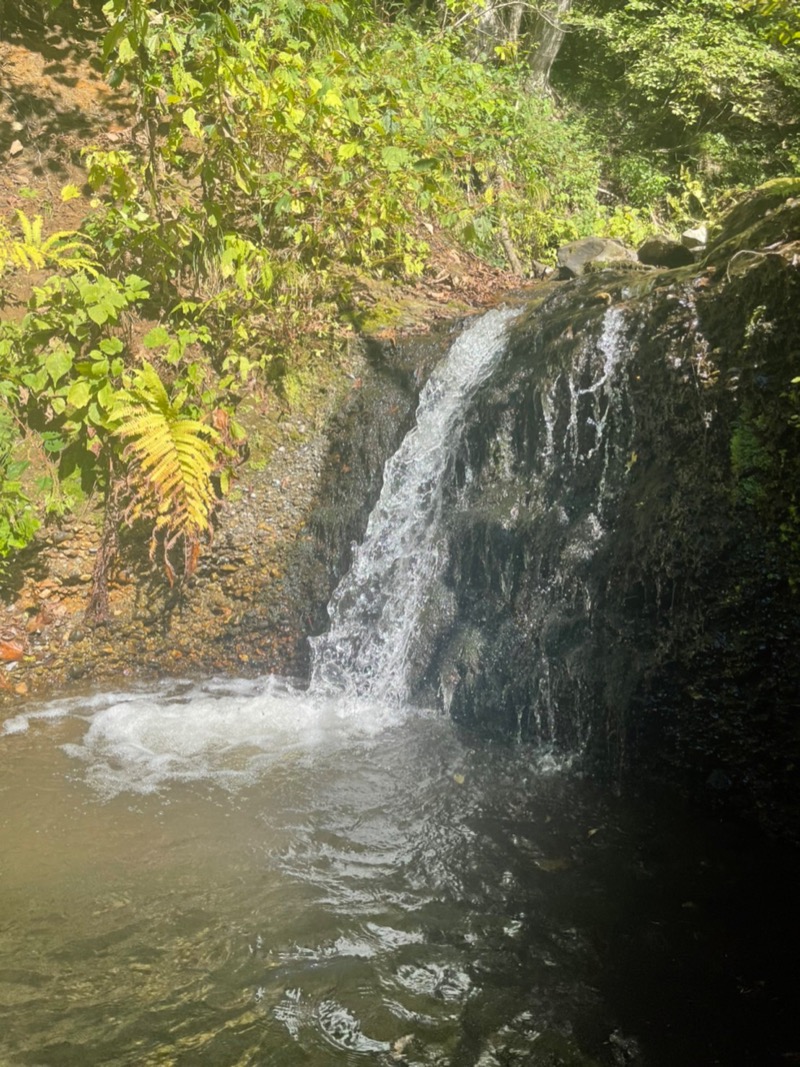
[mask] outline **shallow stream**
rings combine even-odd
[[[0,1062],[4,1065],[325,1065],[664,1064],[768,1064],[792,1052],[793,936],[789,924],[796,882],[727,828],[654,817],[651,805],[616,802],[540,750],[484,744],[436,714],[339,697],[313,697],[273,678],[262,683],[172,683],[134,693],[103,694],[36,707],[7,721],[0,737],[0,856]]]

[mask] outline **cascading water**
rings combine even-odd
[[[442,515],[444,482],[456,450],[470,398],[491,373],[504,349],[507,325],[520,312],[506,309],[489,312],[464,331],[433,373],[421,394],[415,425],[386,466],[382,493],[371,515],[363,543],[356,550],[353,565],[334,593],[329,606],[330,632],[312,641],[314,656],[311,688],[335,685],[384,701],[400,703],[408,698],[408,666],[413,657],[424,654],[418,634],[419,620],[427,599],[447,560]]]
[[[596,561],[606,550],[615,527],[614,503],[625,486],[637,420],[630,401],[628,365],[633,353],[624,309],[612,306],[574,338],[571,326],[545,345],[530,325],[521,329],[526,341],[510,352],[469,413],[457,456],[461,486],[448,519],[451,561],[448,576],[456,603],[453,625],[435,654],[443,704],[456,718],[479,723],[482,728],[552,745],[563,752],[582,753],[597,717],[596,671],[585,662],[599,628],[595,616],[597,589],[603,574]]]

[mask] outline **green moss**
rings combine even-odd
[[[773,460],[768,449],[763,442],[760,428],[748,421],[739,421],[734,428],[731,438],[730,447],[731,466],[735,481],[736,501],[747,506],[757,506],[765,502],[768,492],[767,482],[769,473],[773,465]]]
[[[728,258],[743,249],[759,249],[777,240],[789,240],[800,235],[800,177],[785,177],[772,180],[755,189],[723,216],[712,235],[710,250],[712,260]]]

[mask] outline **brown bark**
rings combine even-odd
[[[85,615],[87,621],[97,624],[107,623],[110,618],[108,587],[108,579],[111,566],[117,556],[119,545],[119,527],[121,519],[121,511],[119,499],[120,486],[112,481],[106,491],[103,527],[100,544],[95,561],[90,596]]]

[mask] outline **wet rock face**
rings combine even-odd
[[[639,773],[678,781],[713,804],[732,806],[785,833],[795,826],[800,748],[797,723],[800,631],[795,590],[800,576],[800,536],[793,496],[800,472],[797,406],[788,385],[798,373],[800,284],[795,245],[736,262],[734,268],[684,276],[662,275],[651,287],[632,276],[604,274],[602,284],[612,303],[594,298],[599,281],[582,280],[556,294],[516,327],[505,363],[478,397],[459,456],[452,496],[449,573],[438,600],[451,604],[449,624],[442,627],[427,684],[456,718],[489,733],[546,741],[566,750],[583,745],[597,768],[621,777]]]
[[[309,668],[308,636],[320,634],[329,624],[326,607],[341,576],[349,569],[354,545],[363,539],[370,513],[382,490],[384,466],[412,426],[420,388],[451,342],[452,325],[425,335],[407,337],[401,340],[364,340],[365,372],[327,428],[327,448],[315,494],[304,517],[303,533],[292,553],[283,579],[284,593],[281,604],[272,606],[253,600],[239,627],[244,635],[271,633],[281,626],[295,635],[291,664],[293,673],[306,674]]]

